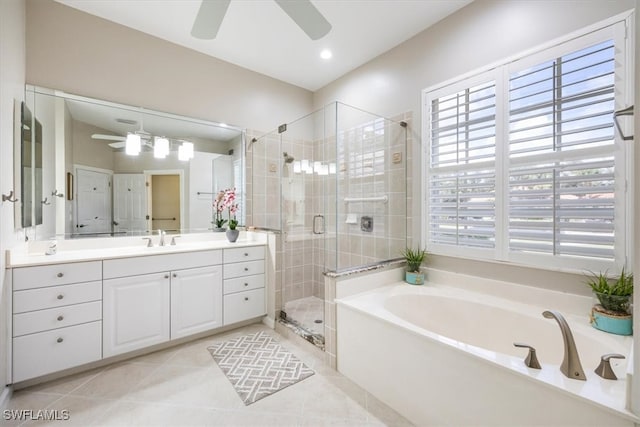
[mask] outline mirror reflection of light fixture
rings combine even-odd
[[[614,122],[623,141],[629,141],[634,139],[634,135],[625,135],[624,130],[633,129],[634,105],[614,112]],[[620,124],[621,117],[626,117],[631,117],[623,121],[623,125]]]
[[[294,173],[301,173],[302,169],[301,166],[301,162],[299,161],[294,161],[293,165],[293,169]]]
[[[170,150],[169,145],[169,139],[162,137],[154,137],[154,158],[164,158],[168,155]]]
[[[128,133],[126,138],[125,145],[125,151],[127,155],[133,155],[135,156],[139,154],[141,150],[141,136],[133,133]]]
[[[183,141],[181,145],[178,148],[178,156],[179,160],[183,161],[187,161],[193,158],[194,156],[194,147],[193,143],[189,142]]]

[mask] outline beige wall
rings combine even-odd
[[[14,139],[14,103],[24,100],[25,52],[25,8],[22,0],[0,0],[0,160],[0,192],[7,195],[14,187],[13,173]],[[5,202],[0,205],[0,361],[0,399],[8,381],[8,361],[11,356],[6,350],[9,333],[8,324],[8,301],[10,296],[5,275],[5,261],[4,252],[18,243],[22,235],[14,231],[14,212],[13,204]]]
[[[416,142],[413,152],[413,195],[411,236],[417,238],[421,232],[421,165],[420,161],[421,139],[421,90],[488,65],[633,8],[634,0],[604,1],[598,0],[576,1],[546,1],[475,0],[474,2],[409,40],[314,93],[314,108],[336,100],[387,116],[409,111],[415,112],[415,121],[411,123],[409,131]],[[471,274],[478,274],[532,285],[563,289],[568,291],[586,294],[590,291],[583,283],[583,276],[539,271],[523,268],[510,268],[500,264],[481,262],[433,256],[429,264],[433,266]]]
[[[312,92],[179,46],[57,3],[52,0],[27,0],[27,83],[62,90],[72,93],[210,120],[256,129],[268,130],[308,113],[312,107]]]
[[[81,165],[110,170],[114,170],[115,165],[114,160],[114,151],[108,144],[113,141],[98,140],[91,138],[91,134],[108,134],[112,133],[101,128],[82,122],[74,120],[72,125],[73,139],[73,164]]]

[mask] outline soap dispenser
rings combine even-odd
[[[57,240],[53,240],[49,242],[49,245],[45,253],[47,255],[55,255],[57,252]]]

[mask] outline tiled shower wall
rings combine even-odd
[[[374,119],[352,128],[338,132],[337,139],[338,173],[336,211],[336,215],[333,219],[337,222],[337,254],[335,264],[338,271],[401,257],[401,251],[406,247],[407,225],[407,208],[411,202],[407,186],[407,166],[411,159],[407,158],[408,131],[399,125],[400,121],[410,122],[410,115],[401,115],[392,121],[383,119]],[[371,198],[387,196],[387,201],[346,202],[344,198]],[[370,217],[373,221],[373,229],[367,232],[360,227],[362,217]]]
[[[315,215],[324,215],[324,210],[321,183],[317,174],[295,173],[293,163],[283,163],[282,189],[283,201],[283,229],[285,242],[284,253],[284,265],[285,269],[283,289],[284,301],[288,301],[313,296],[324,298],[324,279],[322,274],[324,270],[323,235],[319,234],[313,234],[313,223]],[[316,153],[316,144],[311,140],[292,138],[285,133],[282,139],[282,151],[293,157],[296,161],[307,160],[312,163],[320,159]]]

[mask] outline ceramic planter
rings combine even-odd
[[[593,306],[591,314],[591,323],[594,328],[602,331],[619,335],[633,335],[632,322],[632,315],[625,312],[617,312],[605,309],[602,305],[598,304]]]
[[[425,277],[424,273],[416,272],[407,272],[409,271],[405,272],[405,281],[410,284],[417,285],[422,285],[424,282]]]
[[[229,242],[236,242],[236,241],[238,238],[239,234],[239,230],[235,229],[230,229],[226,230],[226,236]]]

